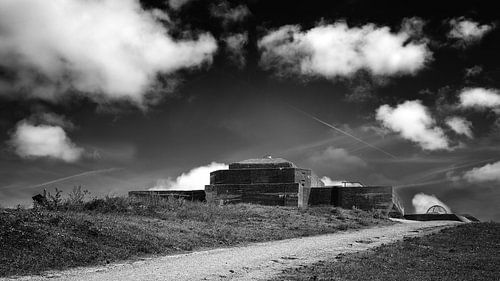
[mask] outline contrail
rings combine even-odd
[[[462,164],[457,166],[439,169],[428,173],[421,176],[414,181],[422,179],[433,175],[442,173],[459,169],[477,165],[482,163],[489,162],[495,160],[495,158],[491,158],[489,159],[477,161],[472,161],[466,162]]]
[[[461,165],[453,167],[440,169],[426,174],[422,176],[417,179],[423,179],[432,175],[442,173],[472,166],[483,163],[488,162],[489,162],[496,159],[493,158],[479,161],[471,162],[467,162]],[[449,181],[451,180],[446,178],[444,179],[411,184],[406,184],[394,186],[397,188],[406,187],[423,186],[428,185],[445,182]]]
[[[402,188],[409,187],[424,186],[434,184],[441,183],[449,181],[449,179],[442,179],[438,180],[424,182],[411,184],[407,184],[394,186],[394,188]]]
[[[395,159],[397,159],[397,157],[389,152],[371,144],[357,137],[326,122],[312,115],[293,106],[289,104],[286,104],[290,107],[296,111],[320,123],[343,134],[356,140],[366,145],[383,153]]]
[[[57,179],[39,184],[27,187],[28,188],[35,188],[60,182],[70,179],[76,178],[84,176],[99,174],[111,172],[121,170],[123,170],[123,168],[107,168],[109,169],[104,169],[88,171],[73,175]]]

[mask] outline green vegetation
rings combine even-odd
[[[64,199],[59,192],[52,194],[46,193],[44,197],[33,209],[0,209],[0,276],[18,275],[36,273],[50,269],[61,269],[75,266],[100,264],[147,255],[177,253],[199,249],[228,246],[251,242],[273,240],[326,233],[381,224],[392,223],[376,213],[330,207],[312,208],[304,211],[291,207],[276,207],[245,204],[219,206],[198,202],[191,202],[175,199],[166,200],[157,198],[142,199],[133,199],[125,197],[109,197],[84,200],[85,195],[81,189],[75,189],[69,197]]]
[[[398,281],[405,280],[448,280],[452,281],[463,280],[499,280],[500,274],[500,223],[473,223],[447,229],[432,235],[416,238],[408,238],[395,244],[385,245],[372,250],[353,254],[349,254],[338,257],[334,260],[326,261],[302,268],[286,270],[277,280],[338,280],[347,281],[370,280]]]

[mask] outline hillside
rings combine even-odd
[[[273,207],[245,204],[218,206],[197,202],[189,202],[178,200],[135,200],[119,197],[112,197],[101,199],[95,199],[77,206],[62,204],[54,210],[39,209],[0,209],[0,276],[19,275],[37,273],[50,269],[60,269],[77,266],[101,264],[148,255],[169,254],[195,250],[236,245],[252,242],[274,240],[336,232],[345,230],[392,223],[376,213],[330,207],[312,208],[304,211],[291,207]]]
[[[435,280],[446,281],[469,280],[482,281],[499,280],[500,272],[500,223],[475,223],[463,224],[456,227],[446,229],[431,235],[414,238],[408,238],[395,243],[381,246],[372,250],[338,256],[312,265],[306,265],[300,268],[291,268],[283,272],[280,277],[272,280],[278,281],[285,280],[332,280],[355,281],[367,280],[367,276],[370,276],[370,280],[385,280],[389,281],[410,280]]]

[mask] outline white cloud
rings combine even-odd
[[[204,189],[206,185],[210,184],[210,173],[214,171],[219,170],[228,169],[228,165],[214,162],[211,163],[211,164],[204,166],[197,167],[192,169],[186,173],[183,173],[174,180],[170,179],[162,179],[157,181],[149,190],[200,190]]]
[[[34,158],[45,157],[62,160],[68,162],[75,162],[81,157],[84,150],[76,146],[67,136],[65,131],[60,126],[42,125],[33,125],[24,120],[17,125],[16,129],[11,136],[10,144],[14,147],[16,153],[23,158]]]
[[[348,151],[342,148],[329,147],[324,150],[309,157],[309,161],[314,168],[320,172],[337,173],[342,173],[350,171],[356,169],[362,168],[367,166],[366,162],[360,158],[356,156],[349,154]]]
[[[465,89],[461,92],[459,96],[460,102],[460,107],[470,108],[472,107],[481,109],[490,108],[495,108],[500,106],[500,95],[499,91],[495,89],[475,88],[468,88],[470,89]]]
[[[235,34],[228,36],[223,39],[226,44],[227,51],[229,52],[229,58],[240,68],[244,67],[246,63],[244,47],[248,42],[248,35],[245,31],[245,33],[241,33]]]
[[[470,138],[473,138],[473,134],[471,129],[472,125],[472,123],[460,117],[455,116],[446,119],[446,123],[455,133],[459,134],[464,135]]]
[[[457,39],[461,41],[461,46],[466,46],[472,43],[478,42],[483,36],[495,28],[495,24],[487,25],[488,24],[481,25],[478,23],[468,19],[462,17],[460,18],[451,19],[449,22],[451,29],[448,34],[449,38]]]
[[[388,105],[383,105],[378,108],[376,114],[376,118],[386,127],[401,134],[400,135],[404,138],[417,143],[425,150],[429,150],[450,149],[449,141],[441,128],[435,125],[435,121],[428,110],[418,99],[414,101],[407,101],[398,105],[394,108]]]
[[[144,103],[147,94],[155,86],[157,74],[171,74],[180,69],[197,67],[210,62],[217,47],[215,39],[209,34],[202,34],[196,39],[175,40],[170,35],[154,11],[143,10],[138,0],[103,0],[97,1],[75,0],[53,0],[49,2],[40,0],[0,0],[0,65],[16,77],[15,81],[2,81],[3,91],[16,95],[26,92],[28,96],[52,100],[60,99],[67,91],[84,93],[98,101],[107,100],[126,99],[140,104]]]
[[[478,168],[474,168],[468,171],[464,174],[464,178],[469,182],[474,183],[478,183],[491,181],[495,181],[500,182],[500,161],[491,164],[487,164],[484,166]]]
[[[276,69],[280,75],[292,74],[319,75],[327,78],[344,77],[349,77],[358,71],[364,69],[375,75],[383,76],[413,74],[420,70],[431,57],[431,53],[424,42],[418,43],[410,39],[414,31],[407,27],[396,33],[391,32],[389,27],[378,27],[373,24],[368,24],[361,27],[349,27],[343,21],[332,24],[318,26],[306,31],[301,31],[298,25],[288,25],[270,32],[258,41],[258,46],[261,51],[261,66],[266,69]]]
[[[413,205],[415,209],[415,213],[419,214],[423,214],[427,213],[428,209],[433,206],[438,205],[444,208],[447,212],[447,213],[451,213],[451,211],[449,207],[435,196],[436,195],[429,195],[422,193],[418,193],[413,197],[412,202]]]

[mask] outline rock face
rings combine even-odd
[[[250,159],[230,164],[228,170],[220,170],[210,173],[210,185],[205,186],[206,201],[219,204],[232,203],[251,203],[267,205],[295,206],[304,207],[319,205],[331,205],[346,208],[354,207],[365,210],[374,210],[389,211],[393,205],[392,199],[393,193],[392,187],[388,186],[324,186],[323,182],[309,169],[300,168],[291,162],[281,158],[267,158]]]

